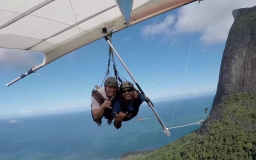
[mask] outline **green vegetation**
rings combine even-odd
[[[217,113],[222,115],[221,121],[215,122],[208,122],[207,126],[209,126],[208,132],[204,134],[200,134],[196,131],[162,148],[150,153],[145,155],[143,154],[127,156],[121,160],[166,160],[168,159],[179,160],[183,159],[188,160],[199,160],[197,159],[212,160],[218,159],[225,160],[256,160],[256,95],[242,93],[230,96],[219,106],[222,109]]]

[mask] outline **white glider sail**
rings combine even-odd
[[[45,53],[45,58],[41,65],[31,68],[33,72],[38,69],[67,54],[99,39],[103,37],[102,28],[109,30],[116,32],[160,14],[198,0],[0,0],[0,48],[18,49],[25,50],[31,50]]]

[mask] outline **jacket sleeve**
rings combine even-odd
[[[117,129],[121,128],[122,124],[122,122],[116,120],[116,114],[114,113],[118,113],[117,114],[121,112],[121,107],[119,101],[117,101],[114,105],[112,111],[112,115],[114,118],[114,125],[116,129]]]
[[[140,98],[140,101],[142,104],[145,100],[145,98],[141,93],[139,94]]]
[[[115,103],[112,109],[112,113],[111,113],[114,118],[116,118],[116,116],[115,111],[117,114],[121,112],[121,109],[119,101],[118,101],[116,102]]]
[[[132,102],[134,107],[137,108],[142,104],[145,100],[144,96],[140,93],[138,94],[138,98],[134,99],[133,102]]]

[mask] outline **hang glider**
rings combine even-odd
[[[102,29],[104,28],[108,31],[117,32],[158,15],[185,5],[198,0],[21,0],[17,1],[11,0],[0,0],[0,48],[18,49],[25,50],[31,50],[45,53],[44,61],[39,65],[34,67],[29,71],[6,85],[9,86],[20,79],[59,58],[73,51],[104,37]]]
[[[31,69],[6,85],[7,87],[30,74],[63,56],[69,53],[104,37],[108,44],[112,48],[143,95],[145,95],[141,88],[135,80],[117,52],[109,40],[108,35],[119,31],[166,12],[180,7],[199,0],[15,0],[0,0],[0,48],[27,50],[36,51],[46,53],[43,61],[40,65],[32,67]],[[158,119],[167,135],[169,133],[168,128],[166,128],[155,111],[151,102],[148,102]]]

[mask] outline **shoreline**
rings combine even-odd
[[[150,153],[155,151],[157,149],[149,149],[147,150],[140,150],[132,151],[125,153],[122,154],[119,159],[120,160],[124,159],[130,156],[136,156],[141,155],[142,156]]]

